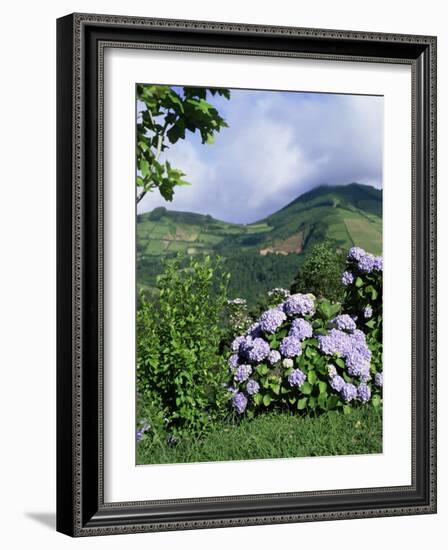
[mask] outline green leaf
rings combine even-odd
[[[307,376],[308,382],[312,385],[314,385],[315,384],[317,380],[317,376],[315,372],[313,371],[309,371]]]
[[[352,413],[352,407],[350,405],[344,404],[342,408],[343,408],[343,413],[347,415]]]
[[[271,396],[269,394],[265,394],[263,397],[263,404],[267,407],[271,404],[272,400]]]
[[[362,287],[364,283],[361,277],[358,276],[355,281],[355,286],[358,288]]]
[[[300,388],[301,392],[305,395],[310,395],[312,391],[312,387],[310,383],[306,382],[304,382],[304,383]]]
[[[320,394],[323,394],[327,392],[328,384],[324,381],[319,381],[318,387],[319,385],[319,390]]]
[[[269,371],[269,370],[266,364],[260,363],[256,368],[257,373],[263,376],[267,374]]]
[[[327,407],[327,395],[325,394],[320,394],[318,398],[318,404],[321,409],[325,410]]]
[[[334,409],[337,407],[339,400],[339,398],[335,395],[331,395],[328,397],[327,404],[327,408],[330,410]]]
[[[253,398],[254,403],[258,406],[262,403],[262,395],[259,393],[258,393],[254,395]]]
[[[378,407],[381,403],[381,396],[377,394],[372,397],[372,404],[374,407]]]
[[[298,410],[302,410],[306,408],[308,399],[307,397],[302,397],[304,398],[298,399],[297,404],[297,408]]]

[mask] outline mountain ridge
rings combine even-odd
[[[180,252],[190,255],[201,254],[215,254],[225,258],[228,266],[238,273],[237,277],[245,279],[244,270],[250,270],[251,274],[245,284],[259,287],[278,279],[276,286],[287,284],[314,245],[324,240],[332,241],[336,249],[343,251],[354,245],[359,246],[375,254],[380,254],[382,249],[382,191],[370,186],[354,183],[343,186],[319,186],[304,193],[280,209],[259,221],[248,224],[237,224],[216,219],[209,215],[172,210],[161,207],[137,216],[137,265],[139,281],[146,286],[152,286],[155,273],[160,272],[161,258]]]

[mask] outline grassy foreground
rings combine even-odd
[[[251,420],[245,419],[237,423],[221,423],[214,425],[206,435],[199,439],[183,440],[173,447],[168,447],[163,435],[143,438],[137,445],[137,464],[181,463],[273,458],[285,458],[319,456],[382,453],[382,409],[371,406],[365,406],[353,410],[351,414],[346,415],[333,411],[328,412],[317,417],[303,416],[293,416],[287,413],[268,413]]]

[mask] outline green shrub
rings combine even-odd
[[[208,256],[198,259],[177,257],[166,261],[163,274],[157,278],[158,297],[151,302],[141,293],[137,317],[137,384],[139,393],[146,398],[151,397],[165,416],[167,430],[174,438],[186,430],[199,433],[205,429],[207,424],[225,402],[223,383],[225,375],[224,360],[218,355],[221,335],[220,316],[227,299],[228,276],[223,270],[219,259],[213,260]]]
[[[311,293],[318,297],[325,297],[330,300],[337,301],[341,301],[343,297],[343,290],[340,280],[340,275],[343,268],[344,262],[342,254],[338,251],[335,245],[328,241],[324,241],[314,246],[299,271],[291,287],[291,293]]]

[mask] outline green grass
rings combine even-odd
[[[335,455],[369,454],[382,452],[382,409],[371,406],[362,406],[345,415],[339,412],[331,411],[316,417],[306,416],[301,417],[287,413],[266,413],[252,420],[244,419],[237,423],[225,422],[214,424],[203,438],[186,438],[173,447],[168,447],[165,442],[166,434],[162,431],[158,434],[148,434],[137,444],[137,464],[181,463],[238,460],[326,456]]]

